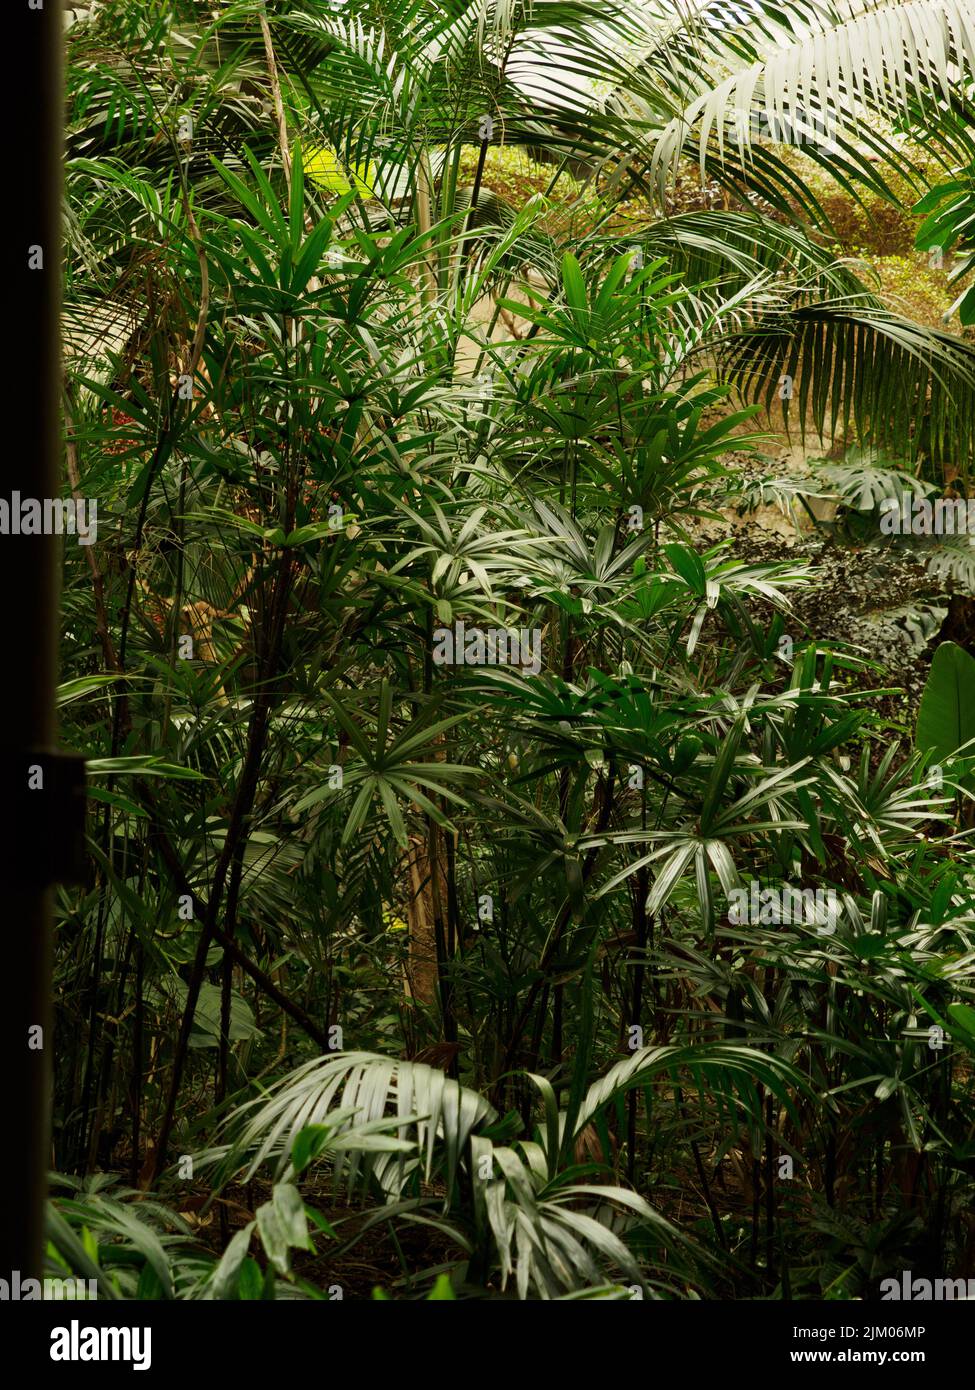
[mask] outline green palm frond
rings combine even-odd
[[[891,142],[876,138],[868,117],[893,122],[907,114],[915,101],[931,108],[950,99],[953,85],[975,73],[975,23],[967,0],[948,0],[945,4],[924,0],[846,0],[837,6],[799,5],[785,7],[792,33],[781,23],[771,32],[767,21],[783,7],[757,3],[754,17],[737,24],[698,26],[699,40],[682,74],[690,89],[682,94],[680,110],[653,142],[651,177],[662,182],[688,149],[696,145],[702,172],[713,154],[720,161],[728,149],[742,158],[763,139],[802,146],[814,159],[831,146],[855,166],[867,163],[853,142],[859,141],[896,157]]]
[[[344,1053],[312,1060],[273,1085],[267,1095],[241,1108],[233,1120],[230,1150],[219,1171],[229,1174],[244,1162],[252,1175],[261,1164],[274,1161],[278,1174],[286,1171],[297,1135],[310,1126],[327,1124],[334,1129],[334,1148],[349,1151],[345,1162],[337,1165],[337,1174],[346,1173],[350,1186],[369,1177],[378,1164],[379,1177],[402,1184],[405,1170],[402,1153],[387,1162],[371,1159],[370,1148],[388,1148],[379,1140],[372,1146],[359,1142],[363,1132],[394,1135],[401,1140],[411,1133],[421,1170],[428,1180],[435,1169],[443,1171],[449,1192],[472,1135],[498,1118],[494,1109],[484,1098],[430,1066],[364,1053]]]
[[[745,399],[762,402],[771,410],[779,400],[786,421],[794,411],[800,434],[805,434],[807,415],[819,435],[848,431],[852,419],[859,436],[915,456],[920,451],[952,459],[964,469],[975,447],[975,348],[950,334],[921,327],[886,309],[856,301],[834,299],[778,310],[730,336],[718,349],[725,378],[735,384]]]
[[[761,1098],[760,1086],[774,1094],[778,1102],[788,1110],[794,1105],[794,1094],[810,1093],[809,1084],[796,1067],[782,1057],[749,1047],[720,1043],[696,1043],[683,1046],[642,1048],[615,1066],[589,1088],[574,1119],[573,1134],[577,1134],[624,1091],[643,1085],[659,1076],[675,1077],[685,1070],[698,1086],[709,1088],[726,1108],[729,1120],[739,1107],[756,1119]]]

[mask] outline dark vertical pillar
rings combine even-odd
[[[58,536],[10,534],[11,517],[0,539],[1,629],[6,712],[0,721],[2,747],[3,881],[0,991],[3,1026],[3,1167],[0,1225],[0,1278],[39,1276],[41,1263],[43,1210],[50,1155],[51,993],[51,875],[45,863],[54,847],[37,843],[56,822],[50,811],[57,775],[45,769],[43,790],[28,791],[29,768],[53,748],[56,665]],[[34,500],[60,497],[59,358],[60,218],[63,123],[62,66],[63,5],[60,0],[7,0],[5,58],[17,76],[18,95],[8,111],[7,150],[10,162],[2,211],[6,297],[3,305],[2,332],[6,362],[0,419],[6,436],[0,475],[0,497],[10,505],[15,493]],[[27,796],[44,798],[28,808]]]

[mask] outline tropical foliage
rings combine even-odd
[[[941,325],[914,323],[834,241],[813,180],[910,215],[920,255],[970,244],[975,15],[968,1],[702,4],[394,0],[390,3],[137,0],[74,11],[68,30],[64,318],[66,473],[76,496],[97,500],[97,544],[66,547],[62,599],[62,739],[88,758],[90,881],[58,893],[54,1163],[48,1262],[120,1298],[420,1297],[862,1298],[891,1270],[973,1274],[975,963],[972,787],[971,656],[948,641],[939,648],[919,713],[900,696],[906,672],[800,624],[794,606],[819,580],[803,549],[757,557],[720,526],[773,491],[808,510],[820,484],[867,519],[890,493],[965,496],[975,425],[968,257]],[[815,485],[778,479],[761,450],[805,439],[831,458]],[[505,183],[503,152],[517,149],[548,182],[526,196]],[[962,563],[939,571],[959,605],[975,594]],[[791,885],[817,908],[782,912]]]

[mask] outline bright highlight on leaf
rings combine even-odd
[[[338,195],[346,194],[354,188],[362,197],[371,198],[375,196],[376,167],[371,161],[364,165],[354,165],[348,169],[339,160],[333,151],[323,146],[308,150],[304,156],[304,171],[307,178],[320,187]]]

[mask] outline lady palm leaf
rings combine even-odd
[[[47,1235],[51,1247],[76,1276],[97,1281],[98,1296],[113,1299],[138,1297],[142,1265],[153,1277],[155,1296],[166,1300],[188,1296],[206,1269],[207,1259],[194,1252],[191,1228],[181,1216],[154,1200],[131,1201],[139,1194],[113,1186],[117,1180],[101,1173],[83,1182],[59,1175],[57,1185],[70,1190],[48,1202]],[[47,1272],[49,1277],[64,1277],[64,1267],[49,1258]]]
[[[350,1149],[345,1166],[350,1184],[368,1177],[376,1169],[367,1145],[358,1146],[358,1138],[367,1127],[376,1126],[401,1140],[412,1134],[423,1175],[429,1180],[435,1167],[443,1171],[449,1194],[471,1135],[498,1119],[495,1110],[482,1096],[428,1065],[362,1053],[345,1053],[311,1060],[273,1085],[266,1098],[258,1098],[240,1109],[232,1122],[230,1148],[220,1167],[225,1174],[247,1161],[251,1175],[262,1164],[274,1160],[278,1174],[286,1171],[297,1136],[309,1126],[328,1125],[334,1132],[334,1146]],[[395,1160],[402,1184],[403,1157]],[[383,1175],[391,1172],[389,1163],[380,1168]]]
[[[493,1148],[481,1140],[476,1154],[498,1174],[477,1187],[477,1197],[498,1253],[503,1288],[513,1273],[519,1297],[555,1298],[574,1290],[600,1285],[611,1270],[619,1270],[630,1283],[642,1289],[656,1283],[626,1245],[624,1233],[642,1227],[669,1252],[668,1274],[658,1281],[672,1294],[680,1287],[677,1271],[689,1265],[690,1243],[644,1199],[624,1189],[607,1186],[548,1182],[526,1144],[516,1149]]]
[[[675,1077],[685,1069],[698,1086],[724,1098],[734,1107],[741,1106],[756,1115],[760,1099],[759,1086],[765,1087],[786,1110],[794,1111],[796,1095],[810,1095],[812,1090],[800,1071],[782,1057],[752,1047],[710,1042],[638,1049],[632,1056],[617,1064],[589,1088],[572,1123],[572,1133],[575,1137],[623,1092],[631,1087],[642,1086],[659,1076]]]
[[[504,1283],[514,1272],[519,1296],[555,1297],[602,1281],[608,1269],[620,1269],[629,1281],[645,1286],[648,1276],[621,1237],[623,1226],[642,1225],[683,1263],[693,1250],[689,1242],[641,1197],[620,1187],[576,1185],[574,1169],[561,1170],[542,1146],[529,1142],[497,1147],[484,1132],[498,1119],[495,1110],[480,1096],[429,1066],[360,1053],[313,1060],[277,1083],[266,1098],[249,1103],[232,1120],[230,1148],[203,1157],[220,1160],[217,1177],[225,1180],[248,1161],[248,1177],[263,1163],[276,1161],[278,1176],[286,1172],[290,1155],[302,1166],[295,1143],[304,1143],[310,1129],[327,1131],[316,1150],[333,1158],[337,1179],[345,1171],[350,1187],[376,1177],[392,1200],[401,1194],[406,1178],[418,1170],[427,1181],[442,1175],[449,1205],[460,1166],[473,1178],[473,1219],[492,1231]],[[641,1057],[642,1070],[586,1097],[586,1117],[568,1122],[564,1113],[556,1120],[555,1130],[575,1135],[614,1093],[689,1059],[688,1049],[661,1049],[658,1055]],[[786,1073],[760,1054],[741,1048],[705,1057],[703,1065],[709,1077],[721,1066],[780,1082]],[[416,1146],[417,1158],[406,1158]]]

